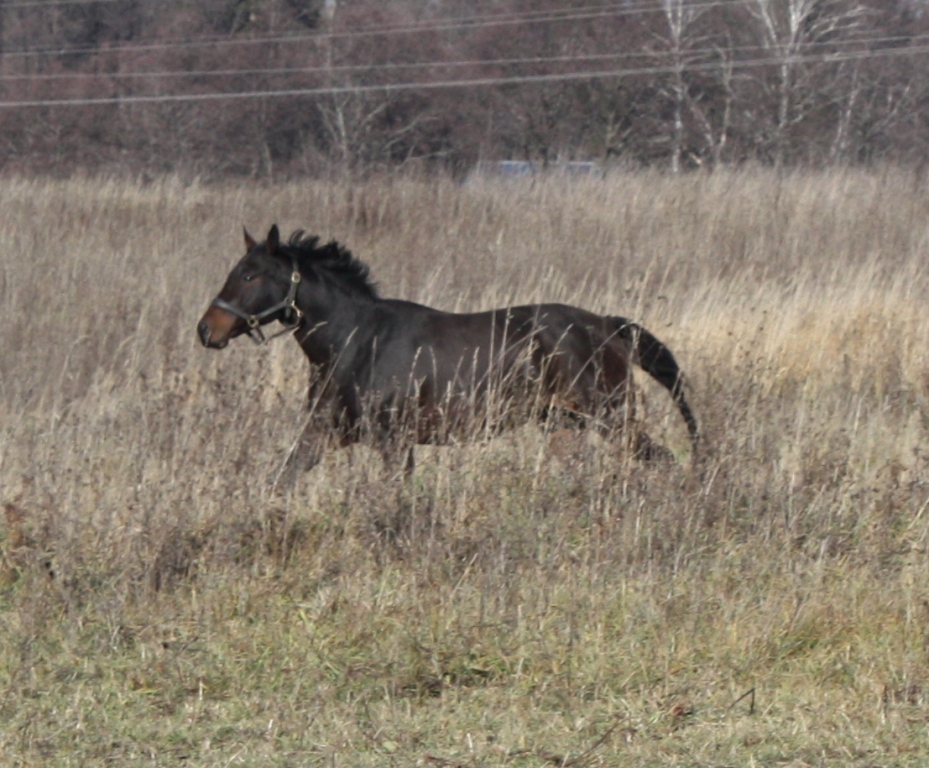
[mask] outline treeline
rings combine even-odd
[[[227,175],[281,176],[369,171],[409,164],[467,172],[480,160],[521,159],[544,165],[579,159],[626,166],[658,166],[673,170],[750,162],[786,166],[921,161],[927,154],[927,89],[929,85],[929,20],[918,0],[627,0],[621,3],[587,0],[109,0],[55,4],[0,0],[0,167],[8,171],[69,173],[78,170],[172,171],[209,177]]]

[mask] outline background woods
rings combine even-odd
[[[627,0],[623,2],[524,0],[201,0],[105,0],[45,4],[4,0],[0,5],[0,167],[19,171],[122,170],[172,171],[211,177],[227,174],[269,176],[372,170],[413,163],[465,172],[481,159],[594,160],[630,166],[656,165],[672,169],[752,161],[776,165],[907,161],[926,155],[926,88],[929,78],[929,20],[913,0]]]

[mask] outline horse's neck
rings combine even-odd
[[[328,307],[300,308],[305,312],[304,329],[297,332],[296,337],[303,351],[312,363],[323,368],[328,368],[343,358],[348,347],[364,341],[374,330],[371,318],[374,312],[376,301],[352,297],[334,296]]]

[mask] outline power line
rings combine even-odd
[[[2,9],[25,8],[31,7],[38,8],[88,4],[88,0],[42,0],[38,2],[3,2]],[[126,0],[93,0],[93,4],[113,4],[128,1]]]
[[[304,97],[342,94],[385,93],[405,91],[497,87],[508,85],[545,83],[603,79],[617,79],[637,76],[674,73],[679,70],[674,66],[653,66],[627,69],[595,70],[581,72],[476,78],[427,82],[390,83],[381,85],[339,86],[193,94],[175,94],[40,100],[0,101],[0,109],[52,107],[103,106],[162,103],[181,103],[240,100],[264,98]],[[929,45],[903,48],[888,48],[877,51],[855,51],[794,57],[795,63],[822,63],[860,60],[875,57],[896,57],[929,53]],[[753,60],[733,61],[728,64],[733,70],[757,68],[779,64],[781,59],[768,57]],[[690,72],[711,71],[720,67],[718,63],[691,64],[685,70]]]
[[[262,76],[310,74],[332,74],[356,72],[380,72],[385,71],[489,66],[524,66],[546,64],[564,64],[622,59],[657,58],[669,53],[664,51],[630,51],[613,53],[504,58],[499,59],[435,60],[420,62],[387,62],[371,65],[318,65],[303,67],[145,71],[85,72],[42,74],[29,73],[0,75],[0,81],[71,81],[102,79],[110,80],[227,77]],[[831,50],[854,46],[872,46],[908,42],[910,47],[926,39],[929,35],[910,36],[885,36],[849,38],[845,40],[806,43],[805,50],[827,47]],[[681,53],[682,58],[697,58],[721,53],[719,47],[684,49]],[[742,54],[767,51],[767,46],[757,44],[725,48],[726,54]]]
[[[223,36],[110,46],[104,49],[92,46],[48,46],[41,48],[6,50],[0,53],[0,57],[17,58],[50,55],[133,52],[158,50],[317,42],[387,35],[411,34],[527,24],[550,23],[603,19],[612,16],[627,16],[648,13],[664,13],[663,7],[646,0],[640,4],[629,3],[595,6],[587,9],[555,10],[484,15],[455,20],[443,19],[404,25],[376,25],[361,29],[322,32],[311,34],[263,35],[233,38]],[[687,8],[700,10],[729,5],[742,6],[742,0],[708,0],[688,4]]]

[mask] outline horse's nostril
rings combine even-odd
[[[201,341],[204,346],[209,345],[210,333],[210,329],[208,325],[205,320],[201,320],[197,327],[198,334]]]

